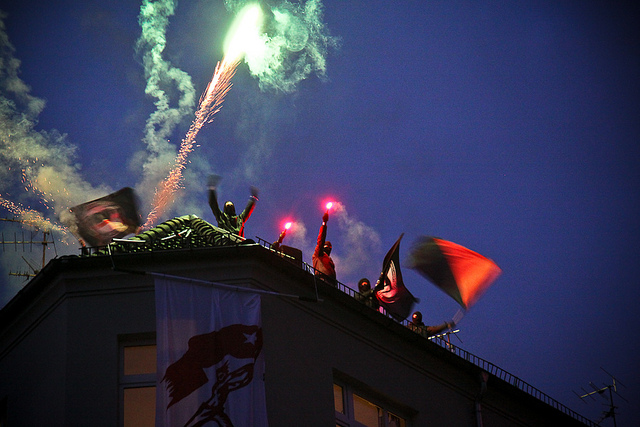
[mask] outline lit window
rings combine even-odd
[[[336,384],[333,385],[334,393],[334,404],[335,410],[343,414],[345,413],[344,408],[344,404],[343,395],[344,397],[343,389],[342,387]]]
[[[382,417],[382,409],[356,394],[353,394],[354,419],[364,425],[371,427],[383,426],[381,421]]]
[[[126,427],[131,426],[155,426],[155,396],[156,386],[152,387],[137,387],[127,388],[123,389],[124,395],[123,409],[124,413],[124,421],[123,425]]]
[[[395,409],[382,398],[378,396],[374,397],[367,394],[364,398],[359,391],[350,385],[343,383],[338,384],[334,383],[333,387],[334,391],[334,405],[336,417],[336,426],[345,427],[407,427],[406,419],[394,413]]]
[[[156,345],[143,345],[139,346],[124,346],[124,375],[155,374],[156,372]]]
[[[156,351],[155,338],[148,335],[141,336],[137,335],[120,338],[120,378],[119,382],[121,407],[120,414],[120,425],[124,427],[151,427],[155,426],[156,374]]]

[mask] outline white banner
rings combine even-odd
[[[155,282],[157,341],[157,360],[158,378],[156,396],[156,426],[214,426],[257,427],[268,426],[263,378],[264,362],[262,355],[262,336],[260,298],[259,294],[221,289],[208,285],[156,277]]]

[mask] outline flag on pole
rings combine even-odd
[[[140,225],[140,217],[138,213],[136,199],[133,189],[128,186],[106,196],[69,208],[75,216],[75,230],[89,246],[104,246],[110,243],[113,238],[119,238],[135,232]]]
[[[401,234],[399,238],[388,252],[384,259],[382,272],[379,280],[376,286],[376,297],[380,303],[390,315],[400,321],[405,319],[410,313],[414,304],[417,300],[404,285],[400,268],[399,257],[399,246],[404,234]]]
[[[432,282],[450,296],[466,310],[475,304],[501,273],[501,269],[491,260],[458,244],[433,237],[423,236],[418,239],[412,248],[407,261],[407,265]]]
[[[158,381],[156,391],[156,426],[184,426],[219,425],[241,427],[268,426],[263,378],[264,360],[261,353],[263,342],[260,305],[260,296],[254,293],[225,290],[208,285],[190,283],[167,278],[155,278]]]

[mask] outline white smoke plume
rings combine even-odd
[[[144,141],[148,150],[139,152],[131,163],[133,169],[143,168],[143,181],[135,187],[145,205],[149,205],[157,184],[167,176],[169,170],[173,167],[176,154],[176,145],[169,143],[168,138],[185,118],[191,118],[194,111],[195,92],[190,77],[163,58],[163,52],[167,44],[166,33],[169,21],[177,6],[177,0],[144,0],[139,18],[142,34],[137,44],[138,52],[142,55],[147,81],[146,93],[155,99],[156,110],[146,122]],[[318,0],[310,0],[299,5],[283,1],[270,6],[262,5],[267,17],[261,47],[247,50],[244,59],[252,76],[257,78],[260,89],[273,95],[293,92],[300,81],[314,74],[323,80],[326,76],[326,56],[328,48],[338,46],[338,39],[330,36],[322,20],[322,3]],[[279,110],[271,98],[248,92],[243,102],[242,113],[237,122],[237,145],[242,157],[233,170],[217,172],[228,176],[230,182],[249,182],[257,185],[265,167],[270,161],[275,143],[279,138],[275,133],[274,112]],[[227,1],[226,6],[235,15],[248,1]],[[203,171],[194,178],[202,182]],[[184,190],[177,198],[188,198]]]
[[[29,208],[37,208],[54,221],[71,206],[105,194],[109,190],[105,187],[94,187],[81,176],[80,166],[76,162],[76,147],[69,143],[66,136],[55,130],[48,131],[36,130],[39,115],[44,108],[46,102],[30,94],[30,87],[19,78],[20,61],[14,57],[15,50],[8,39],[4,24],[0,16],[0,162],[2,166],[0,170],[0,194],[17,201]]]
[[[305,253],[312,253],[313,249],[313,246],[310,246],[307,240],[307,231],[306,227],[304,223],[300,221],[295,221],[297,222],[292,222],[291,228],[287,232],[286,238],[283,244],[290,246],[301,249]]]
[[[340,257],[333,256],[336,265],[336,269],[342,276],[348,276],[359,271],[370,269],[372,260],[377,259],[381,246],[381,239],[379,234],[374,229],[353,217],[349,215],[344,205],[338,202],[334,202],[334,210],[332,216],[336,217],[341,237],[343,248],[339,248]]]
[[[70,207],[110,192],[106,186],[94,187],[82,178],[80,167],[77,163],[76,148],[68,142],[67,136],[55,130],[37,130],[38,117],[45,107],[45,101],[32,95],[30,87],[19,78],[20,62],[15,56],[15,49],[8,39],[4,22],[5,16],[0,11],[0,205],[18,221],[26,221],[20,225],[36,230],[54,232],[54,237],[68,243],[74,239],[63,230],[64,215]],[[24,260],[30,256],[16,247],[34,248],[32,244],[20,245],[14,244],[15,248],[3,248],[2,266],[5,271],[0,273],[5,276],[10,272],[25,272]],[[3,221],[1,225],[3,241],[34,241],[34,234],[30,233],[24,238],[22,233],[16,233],[17,223]],[[12,281],[0,289],[0,306],[22,286],[18,282]],[[61,245],[57,253],[70,253],[74,249]],[[40,267],[37,262],[33,265]]]
[[[166,35],[169,19],[174,13],[178,1],[170,0],[144,0],[140,8],[139,21],[142,31],[136,45],[137,51],[142,57],[147,84],[144,92],[154,99],[156,109],[147,120],[143,140],[146,146],[146,150],[138,152],[131,163],[131,168],[138,172],[142,168],[142,181],[135,186],[145,208],[149,206],[157,184],[165,178],[174,164],[177,151],[175,145],[170,143],[169,139],[178,125],[193,116],[196,98],[196,92],[190,77],[187,73],[172,65],[163,55],[167,42]]]

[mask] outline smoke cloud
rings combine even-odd
[[[37,207],[55,221],[67,208],[110,191],[106,186],[94,187],[82,178],[77,160],[76,148],[67,141],[67,136],[55,130],[48,131],[39,131],[35,129],[38,122],[38,116],[44,108],[46,102],[30,94],[30,87],[19,78],[20,61],[14,57],[15,50],[9,41],[5,29],[4,21],[0,19],[0,164],[0,194],[17,201],[28,208]]]
[[[145,93],[154,99],[155,110],[146,121],[143,140],[147,150],[138,152],[131,163],[131,168],[136,171],[142,170],[142,181],[135,187],[141,198],[143,205],[149,207],[157,184],[165,178],[174,164],[177,151],[175,145],[170,143],[169,139],[178,125],[193,115],[196,98],[196,93],[190,76],[163,58],[163,53],[167,44],[166,33],[170,18],[174,13],[178,1],[170,0],[162,0],[158,1],[144,0],[141,7],[138,21],[142,31],[136,45],[137,53],[141,55],[147,82]]]
[[[296,91],[299,83],[303,80],[313,75],[325,81],[327,77],[327,66],[326,57],[330,49],[339,47],[340,40],[330,35],[327,27],[323,21],[323,6],[321,0],[311,0],[295,4],[285,0],[262,5],[266,18],[260,45],[247,50],[244,59],[251,75],[257,79],[260,90],[273,94],[290,94]],[[248,148],[245,152],[245,157],[234,174],[242,174],[246,180],[256,180],[270,162],[271,154],[278,139],[273,130],[273,124],[277,119],[272,112],[281,109],[273,105],[274,100],[261,97],[268,104],[261,106],[254,101],[262,99],[254,96],[250,100],[246,100],[246,105],[250,106],[238,121],[239,138],[254,133],[245,131],[250,127],[264,131],[257,137],[247,137]],[[231,12],[236,13],[250,2],[246,0],[228,0],[224,3]]]
[[[343,241],[344,249],[339,252],[345,255],[335,258],[336,268],[341,274],[347,276],[359,271],[365,270],[371,266],[371,260],[376,259],[381,247],[381,239],[379,234],[374,229],[353,217],[348,214],[344,205],[338,202],[334,202],[334,211],[333,216],[337,217],[338,225]]]
[[[326,26],[322,21],[323,13],[323,6],[321,0],[310,0],[304,3],[294,4],[284,0],[270,7],[267,20],[266,31],[262,38],[263,45],[259,48],[247,51],[245,61],[249,68],[252,75],[259,79],[260,89],[267,90],[271,89],[288,93],[293,92],[299,82],[314,74],[321,78],[326,78],[326,56],[329,48],[338,46],[339,40],[329,35]],[[250,1],[226,1],[227,7],[234,12],[246,5]]]
[[[0,205],[18,220],[24,221],[24,226],[56,231],[56,237],[67,243],[74,239],[70,235],[59,233],[65,228],[60,225],[69,207],[100,196],[111,191],[105,186],[94,187],[82,178],[80,167],[77,162],[77,149],[68,142],[66,135],[55,130],[47,131],[36,130],[38,117],[45,107],[45,101],[32,95],[30,87],[18,77],[21,63],[15,56],[15,49],[9,41],[4,22],[6,16],[0,11]],[[7,250],[2,257],[3,276],[12,271],[24,272],[24,262],[26,254],[21,250]],[[20,285],[13,281],[0,289],[0,302],[4,302],[18,290]],[[29,232],[25,239],[8,225],[3,223],[3,232],[8,229],[9,233],[6,240],[33,241],[35,236]],[[59,247],[60,252],[72,253],[76,248]]]

